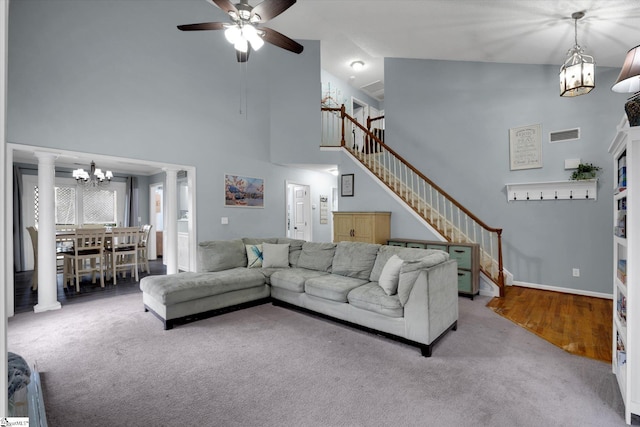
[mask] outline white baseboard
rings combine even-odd
[[[564,293],[580,295],[600,298],[609,299],[613,299],[613,294],[609,294],[597,292],[568,288],[552,286],[540,284],[530,283],[526,282],[514,281],[512,286],[518,286],[537,289],[559,292]]]

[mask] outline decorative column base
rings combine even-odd
[[[60,302],[56,301],[55,302],[47,305],[41,304],[36,304],[34,307],[34,312],[37,313],[48,311],[61,309],[62,307]]]

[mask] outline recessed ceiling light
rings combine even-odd
[[[363,61],[353,61],[350,65],[353,70],[355,71],[359,71],[363,69],[365,64],[364,63]]]

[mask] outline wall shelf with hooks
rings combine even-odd
[[[597,179],[590,180],[562,181],[528,183],[506,184],[507,202],[518,201],[553,200],[597,200]]]

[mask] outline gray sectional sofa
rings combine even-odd
[[[245,239],[201,242],[198,249],[199,272],[185,272],[162,276],[147,276],[140,281],[145,311],[151,311],[164,322],[165,329],[171,329],[175,324],[270,301],[275,305],[282,305],[308,311],[407,343],[418,346],[424,356],[430,356],[434,344],[451,329],[456,330],[458,316],[457,265],[445,251],[407,248],[355,242],[319,243],[283,238]]]

